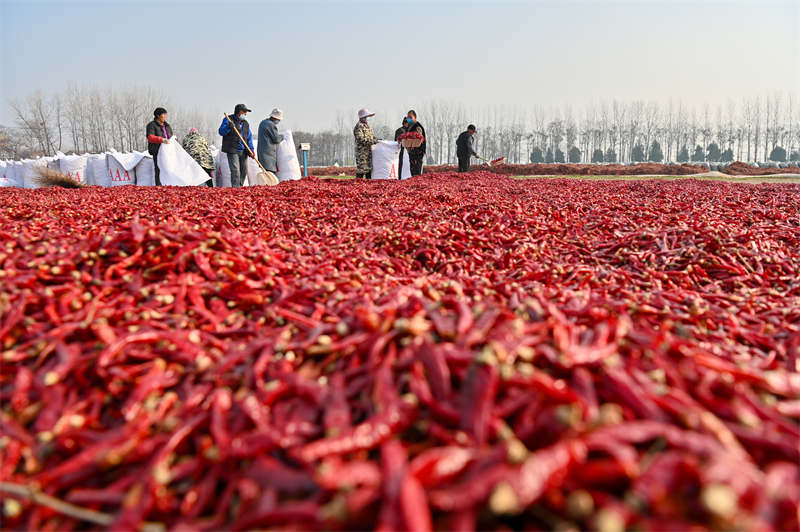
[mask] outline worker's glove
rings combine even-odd
[[[162,144],[167,144],[171,141],[170,140],[169,138],[165,138],[162,140]]]
[[[248,152],[248,154],[251,158],[255,159],[256,157],[254,152]]]

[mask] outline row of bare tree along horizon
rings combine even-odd
[[[447,100],[428,100],[414,107],[420,122],[425,126],[428,139],[427,164],[451,164],[456,162],[455,140],[470,122],[476,125],[475,148],[487,160],[505,156],[510,164],[537,162],[629,163],[651,160],[657,162],[775,161],[800,160],[800,106],[795,94],[776,92],[696,107],[677,99],[658,101],[602,101],[579,108],[568,105],[560,107],[549,106],[491,105],[475,108]],[[195,126],[211,144],[221,145],[217,131],[222,111],[183,107],[165,91],[144,85],[105,86],[68,84],[63,90],[49,95],[37,88],[25,97],[8,100],[15,123],[0,126],[0,157],[13,159],[54,155],[57,150],[67,153],[93,153],[109,151],[143,151],[146,147],[145,128],[157,106],[169,109],[168,119],[179,138]],[[337,110],[331,126],[319,132],[293,130],[295,142],[311,142],[310,166],[351,166],[354,158],[353,128],[356,110]],[[380,110],[371,121],[376,137],[392,140],[408,109]]]

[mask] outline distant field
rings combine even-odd
[[[609,180],[613,181],[624,180],[680,180],[693,179],[705,181],[715,181],[737,183],[796,183],[800,184],[800,177],[789,177],[785,176],[769,177],[754,176],[752,177],[698,177],[676,176],[594,176],[573,175],[569,176],[509,176],[515,179],[570,179],[593,180]],[[354,179],[354,176],[317,176],[315,177],[326,179]]]

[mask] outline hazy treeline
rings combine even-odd
[[[603,101],[578,109],[571,106],[547,107],[536,105],[529,110],[517,105],[498,105],[472,109],[457,103],[441,100],[425,101],[414,109],[426,129],[428,141],[428,164],[456,164],[455,139],[471,122],[478,128],[473,142],[479,154],[488,159],[506,157],[508,162],[518,164],[531,163],[531,154],[540,153],[545,160],[550,155],[555,162],[569,161],[571,153],[575,162],[629,162],[650,160],[655,154],[651,152],[655,142],[665,161],[693,160],[698,161],[715,160],[727,152],[730,159],[751,162],[768,160],[776,147],[797,158],[800,145],[800,106],[794,94],[784,95],[777,93],[745,98],[740,102],[729,101],[717,105],[689,106],[681,100],[669,100],[666,104],[655,101]],[[337,111],[333,125],[319,133],[294,131],[294,140],[312,143],[309,164],[314,165],[350,165],[354,156],[352,129],[355,124],[356,110]],[[391,113],[377,112],[371,123],[377,138],[392,139],[408,109],[397,109]]]
[[[104,152],[112,148],[118,151],[144,151],[147,146],[145,133],[147,123],[153,120],[153,111],[159,106],[168,110],[167,120],[181,139],[194,126],[212,143],[218,138],[217,130],[221,121],[222,111],[212,113],[210,109],[189,108],[179,105],[168,93],[150,86],[134,84],[116,87],[69,84],[62,91],[51,95],[45,94],[38,88],[23,99],[17,98],[8,101],[13,113],[14,125],[0,125],[0,156],[18,158],[33,155],[53,155],[55,151],[70,152]]]
[[[535,160],[585,162],[629,162],[654,159],[662,152],[664,161],[713,160],[720,157],[744,161],[764,161],[784,151],[786,158],[800,158],[800,106],[795,95],[775,92],[712,105],[690,106],[681,100],[657,101],[601,101],[581,108],[507,105],[496,105],[474,108],[446,100],[429,100],[413,106],[428,135],[428,164],[456,163],[455,140],[470,122],[476,125],[475,150],[488,159],[507,156],[507,162],[521,164]],[[18,158],[33,155],[53,155],[55,151],[100,152],[113,148],[121,152],[146,149],[145,126],[152,118],[152,110],[160,106],[168,109],[168,120],[179,138],[196,126],[211,144],[220,145],[218,130],[222,110],[183,107],[164,91],[139,84],[111,87],[69,84],[60,92],[46,96],[39,88],[23,99],[9,100],[15,124],[0,126],[0,157]],[[351,165],[354,157],[353,127],[357,121],[357,110],[336,110],[331,126],[320,132],[294,131],[295,142],[311,142],[310,166]],[[377,137],[392,140],[408,109],[377,112],[371,123]]]

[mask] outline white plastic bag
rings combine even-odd
[[[10,188],[15,187],[14,183],[13,183],[9,180],[5,178],[0,178],[0,188]]]
[[[109,171],[107,167],[107,154],[97,154],[91,156],[92,172],[94,184],[103,187],[111,187],[111,179]]]
[[[402,166],[401,179],[407,179],[411,177],[411,172],[409,156],[407,150],[403,150],[403,162]]]
[[[399,142],[383,140],[372,146],[372,156],[373,160],[372,179],[398,179],[398,173],[400,146]]]
[[[87,171],[88,155],[64,155],[63,153],[57,152],[61,173],[67,175],[83,184],[87,184],[88,180]]]
[[[302,175],[297,155],[296,148],[294,144],[292,132],[288,130],[282,133],[284,140],[277,146],[277,171],[276,176],[280,182],[291,180],[300,180]]]
[[[155,186],[155,168],[153,158],[149,153],[145,155],[134,168],[136,175],[136,186]]]
[[[202,168],[182,147],[177,141],[174,136],[168,144],[162,144],[159,150],[158,159],[161,185],[186,186],[194,186],[203,185],[208,179],[208,175]]]

